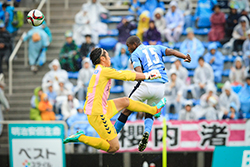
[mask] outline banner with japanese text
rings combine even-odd
[[[9,132],[9,139],[10,167],[21,167],[19,166],[28,167],[66,167],[65,160],[65,151],[63,143],[64,133],[64,126],[61,124],[9,124],[8,128]]]
[[[167,121],[167,151],[213,151],[216,146],[246,146],[249,142],[250,138],[247,138],[247,135],[250,131],[250,127],[247,126],[246,121],[240,120],[230,121],[197,121],[193,122],[185,121]],[[138,144],[142,137],[144,130],[144,121],[137,121],[135,122],[127,122],[122,131],[118,134],[120,145],[120,152],[129,152],[138,151]],[[148,145],[145,151],[162,151],[162,121],[155,121],[154,122],[150,136]]]

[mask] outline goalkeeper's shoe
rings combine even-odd
[[[79,142],[78,138],[82,135],[85,135],[83,131],[82,130],[78,130],[80,131],[77,131],[77,133],[70,136],[63,140],[64,145],[65,144],[71,142]]]
[[[141,142],[140,140],[138,149],[140,152],[144,151],[147,146],[148,142],[149,134],[148,132],[145,132],[142,137]]]
[[[157,111],[155,115],[153,116],[156,118],[160,117],[161,113],[161,109],[166,105],[166,100],[167,102],[166,98],[162,98],[164,99],[160,99],[162,100],[156,105],[157,109]]]

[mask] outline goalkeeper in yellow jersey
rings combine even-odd
[[[111,83],[111,79],[115,79],[120,80],[129,81],[153,79],[162,78],[158,70],[153,70],[147,73],[139,73],[131,71],[117,71],[114,69],[110,68],[111,63],[109,55],[107,51],[101,48],[96,48],[91,52],[90,56],[91,62],[95,65],[95,69],[94,73],[91,78],[88,88],[86,101],[84,107],[84,111],[88,118],[90,124],[96,131],[99,134],[100,138],[86,136],[83,131],[79,131],[75,134],[70,136],[64,140],[64,144],[70,142],[81,142],[98,149],[111,153],[113,153],[119,150],[119,143],[116,131],[110,119],[121,110],[126,108],[132,111],[148,113],[158,117],[162,108],[166,103],[166,99],[164,98],[155,106],[153,107],[138,101],[135,101],[127,97],[120,98],[109,100],[108,99],[110,92]]]

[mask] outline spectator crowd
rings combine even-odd
[[[164,91],[167,99],[167,105],[163,108],[162,115],[159,120],[165,117],[169,120],[184,120],[189,121],[202,120],[243,119],[250,118],[250,71],[249,67],[250,57],[249,5],[247,0],[236,1],[232,0],[226,5],[230,12],[225,14],[216,0],[198,0],[196,10],[192,14],[192,0],[173,0],[168,4],[170,8],[166,9],[163,2],[156,0],[148,0],[143,4],[137,0],[131,0],[129,7],[130,16],[122,17],[121,22],[117,24],[118,40],[112,50],[114,54],[111,59],[112,67],[118,70],[133,70],[126,42],[127,38],[134,33],[141,39],[144,45],[163,45],[176,49],[185,54],[190,54],[192,58],[191,63],[186,63],[182,60],[170,57],[162,58],[165,62],[169,80]],[[96,47],[100,47],[99,36],[108,33],[108,27],[104,20],[110,19],[109,12],[98,0],[91,0],[82,6],[81,10],[75,15],[75,23],[72,30],[65,31],[65,43],[62,47],[57,59],[53,60],[49,65],[49,70],[42,79],[41,87],[37,87],[31,100],[30,120],[65,120],[69,127],[74,126],[74,131],[80,128],[93,135],[93,130],[89,126],[73,124],[77,121],[86,121],[87,118],[83,111],[83,107],[90,78],[94,72],[94,68],[89,58],[90,52]],[[46,51],[53,38],[45,22],[42,26],[32,28],[23,39],[29,41],[29,61],[32,71],[37,71],[37,66],[43,65],[46,60]],[[112,83],[114,88],[122,87],[122,91],[127,97],[137,82],[126,82],[115,81]],[[223,80],[225,61],[229,58],[233,61],[227,80]],[[204,30],[209,29],[206,46],[197,34],[197,30]],[[128,119],[132,121],[142,119],[141,113],[134,114]],[[77,74],[77,81],[74,86],[68,76],[73,73]],[[183,34],[186,35],[184,40],[180,40]],[[169,62],[173,63],[168,69],[167,65]],[[230,56],[224,55],[226,50]]]

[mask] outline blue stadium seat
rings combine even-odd
[[[104,19],[100,20],[104,23],[108,23],[106,24],[111,23],[120,23],[122,19],[122,17],[120,16],[112,16],[108,19]]]
[[[99,37],[106,37],[110,36],[114,37],[118,36],[118,32],[119,33],[117,29],[112,29],[108,30],[108,33],[106,34],[100,34]]]
[[[114,93],[118,94],[119,93],[123,93],[124,91],[123,86],[119,85],[117,86],[111,87],[110,92],[110,93]]]
[[[68,78],[71,79],[77,79],[78,78],[79,72],[67,72],[68,74]]]
[[[195,76],[194,75],[194,71],[193,70],[189,70],[188,72],[188,76],[191,77]]]
[[[208,35],[208,34],[210,30],[210,28],[203,28],[201,29],[196,29],[194,30],[194,34],[199,35]]]
[[[236,56],[224,56],[224,62],[234,62],[234,61],[236,58]]]
[[[242,87],[241,85],[236,85],[238,86],[231,86],[232,90],[236,93],[239,93]]]
[[[203,16],[199,17],[199,19],[197,25],[199,28],[203,28],[210,27],[211,23],[209,17],[201,17]]]
[[[177,114],[179,113],[172,114],[174,113],[169,113],[168,115],[170,120],[178,120],[179,115]]]
[[[131,31],[130,34],[131,36],[136,35],[137,31],[137,29],[135,29]]]
[[[105,38],[104,38],[99,41],[99,43],[100,47],[105,48],[103,49],[109,50],[113,49],[118,41],[117,40],[117,39],[109,37]]]
[[[176,43],[175,44],[174,49],[178,49],[179,50],[182,43],[183,42],[178,42]]]
[[[202,42],[202,43],[205,48],[209,48],[207,47],[212,43],[216,43],[217,47],[220,48],[222,47],[221,43],[219,41],[215,41],[213,42]]]
[[[193,99],[192,102],[193,100],[193,105],[196,106],[196,105],[200,105],[200,99]]]
[[[230,72],[230,69],[227,69],[223,71],[222,76],[228,77]]]

